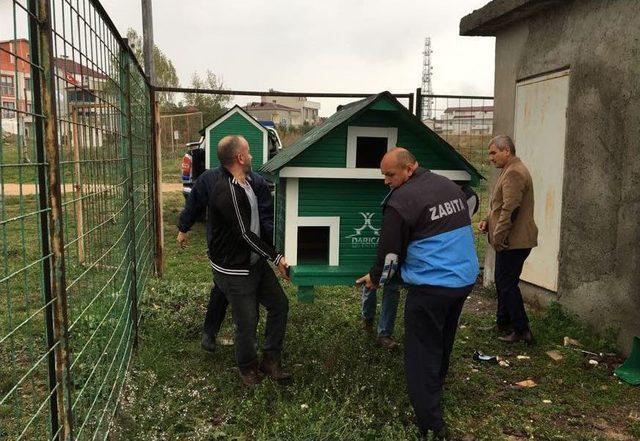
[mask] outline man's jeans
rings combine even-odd
[[[273,271],[266,261],[262,258],[251,267],[248,276],[229,275],[213,270],[215,282],[225,294],[232,309],[232,314],[235,330],[235,348],[236,362],[241,371],[247,369],[257,360],[256,341],[257,315],[257,303],[262,304],[267,311],[263,352],[279,358],[282,350],[286,327],[288,312],[288,300]]]
[[[399,291],[401,283],[398,276],[392,278],[384,285],[383,290],[382,304],[379,319],[377,332],[379,337],[391,337],[394,329],[399,300]],[[373,322],[376,310],[376,294],[377,290],[368,290],[363,285],[362,294],[362,319]]]

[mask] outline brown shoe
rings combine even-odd
[[[240,369],[240,376],[244,385],[244,386],[251,387],[258,385],[262,381],[262,377],[258,370],[258,366],[257,359],[248,366]]]
[[[515,343],[520,341],[524,341],[529,347],[535,344],[535,341],[532,334],[530,330],[528,330],[522,333],[519,333],[515,331],[507,335],[502,337],[498,337],[499,340],[508,343]]]
[[[264,353],[262,361],[259,368],[261,372],[268,376],[279,383],[286,383],[292,381],[292,376],[288,373],[283,370],[281,364],[280,359],[272,354],[268,353]]]
[[[379,336],[376,341],[376,344],[381,347],[388,350],[394,350],[398,348],[399,347],[399,343],[398,343],[391,337],[383,336]]]
[[[374,329],[373,320],[363,319],[362,322],[362,328],[368,335],[373,336],[374,334]]]

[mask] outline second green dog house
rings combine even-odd
[[[217,156],[217,146],[219,141],[224,137],[228,135],[242,135],[248,141],[254,165],[259,166],[263,164],[277,153],[281,147],[279,138],[275,129],[264,126],[240,107],[236,105],[215,120],[206,125],[200,132],[204,139],[204,144],[207,169],[213,168],[219,166],[219,162]]]
[[[278,248],[282,249],[291,267],[292,282],[299,286],[299,299],[312,298],[312,287],[318,285],[352,285],[357,277],[367,273],[374,259],[382,215],[380,203],[389,190],[379,169],[381,158],[387,151],[397,145],[407,148],[414,154],[421,165],[460,183],[466,182],[475,185],[483,176],[450,145],[427,127],[388,92],[383,92],[343,107],[323,124],[314,128],[294,144],[263,165],[260,171],[276,182],[275,213],[275,240]]]

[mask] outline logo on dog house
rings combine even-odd
[[[462,184],[476,185],[483,176],[450,145],[424,124],[387,91],[342,107],[322,124],[309,131],[298,141],[262,166],[259,171],[276,183],[275,206],[275,241],[278,248],[283,250],[291,268],[292,282],[299,287],[298,295],[301,300],[312,299],[313,285],[352,285],[355,279],[368,271],[374,260],[382,218],[381,203],[389,191],[379,169],[381,158],[390,149],[398,145],[407,148],[415,155],[420,165]]]

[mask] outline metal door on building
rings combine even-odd
[[[535,202],[534,218],[539,230],[538,247],[534,248],[526,262],[521,276],[522,280],[555,292],[558,288],[558,261],[560,240],[566,123],[566,114],[569,85],[569,71],[565,70],[521,81],[516,86],[515,120],[514,135],[517,153],[530,170],[534,186]]]

